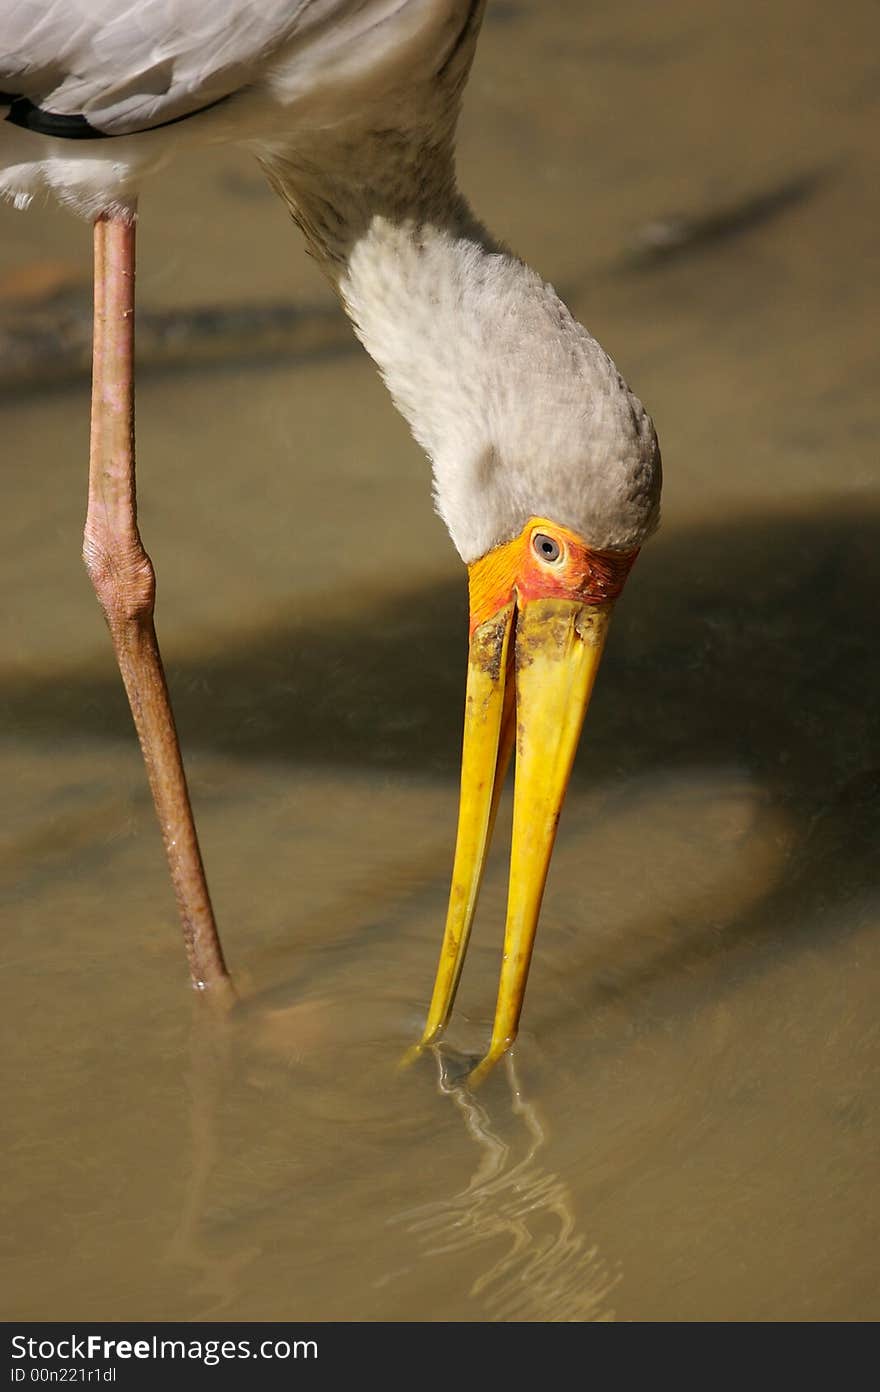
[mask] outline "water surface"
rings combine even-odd
[[[655,413],[667,467],[663,531],[646,549],[620,602],[561,829],[516,1056],[472,1096],[436,1059],[400,1074],[395,1062],[421,1027],[439,942],[454,828],[466,633],[465,576],[430,505],[427,468],[366,359],[340,336],[338,351],[143,373],[138,390],[140,521],[160,578],[158,618],[216,907],[245,1005],[222,1027],[192,998],[142,768],[103,625],[78,558],[86,479],[88,384],[7,393],[1,402],[6,502],[1,518],[6,921],[2,1011],[9,1134],[4,1169],[7,1319],[877,1319],[878,985],[876,618],[880,527],[874,399],[877,313],[876,8],[850,5],[846,26],[822,4],[616,6],[495,2],[481,44],[462,127],[462,182],[485,219],[562,289]],[[139,294],[144,307],[327,300],[286,216],[245,158],[229,152],[176,167],[142,200]],[[464,1052],[486,1040],[494,1001],[506,875],[503,814],[450,1042]],[[47,208],[24,215],[1,211],[0,270],[14,278],[52,261],[73,281],[89,274],[89,229]]]

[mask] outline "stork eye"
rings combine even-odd
[[[534,550],[540,559],[546,562],[552,563],[558,560],[561,554],[561,548],[555,539],[544,533],[535,533],[532,543]]]

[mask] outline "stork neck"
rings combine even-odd
[[[533,274],[498,244],[476,218],[456,184],[451,138],[438,140],[423,133],[393,131],[364,138],[362,131],[349,149],[337,136],[329,150],[310,149],[309,164],[293,153],[267,164],[268,175],[284,198],[322,270],[334,286],[360,340],[379,367],[396,403],[422,445],[435,459],[439,435],[448,436],[449,420],[438,418],[438,407],[462,392],[480,359],[483,330],[491,336],[490,326],[480,323],[487,297],[479,293],[502,262],[516,278]]]
[[[491,308],[482,290],[500,263],[522,266],[500,248],[476,220],[464,199],[457,195],[442,218],[411,216],[395,220],[376,215],[352,248],[337,283],[341,301],[361,342],[378,366],[397,406],[436,467],[441,450],[455,448],[456,436],[475,424],[467,417],[480,415],[481,382],[486,370],[487,345],[492,339]]]
[[[346,147],[338,133],[308,143],[308,165],[299,153],[266,158],[270,177],[287,201],[314,254],[333,283],[361,341],[379,367],[394,400],[432,462],[435,503],[463,560],[470,562],[520,533],[530,517],[548,517],[602,550],[634,550],[656,522],[660,467],[653,427],[640,402],[631,395],[610,359],[538,274],[493,240],[472,214],[455,183],[451,119],[447,126],[362,133]]]
[[[268,177],[285,202],[324,274],[338,287],[343,279],[356,247],[379,225],[413,229],[426,228],[488,239],[456,186],[452,130],[434,124],[420,129],[342,132],[311,137],[307,156],[290,149],[262,158]]]

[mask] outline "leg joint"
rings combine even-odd
[[[152,616],[155,602],[155,573],[150,559],[138,538],[114,541],[109,546],[96,540],[86,529],[83,548],[83,558],[94,589],[110,625],[136,623]]]

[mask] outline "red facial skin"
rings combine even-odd
[[[626,552],[592,549],[570,530],[545,519],[532,519],[517,538],[496,548],[469,566],[470,614],[470,633],[515,598],[520,603],[541,598],[555,598],[596,605],[608,603],[618,598],[638,553],[638,548]],[[556,561],[544,560],[534,543],[537,536],[549,537],[560,549]]]

